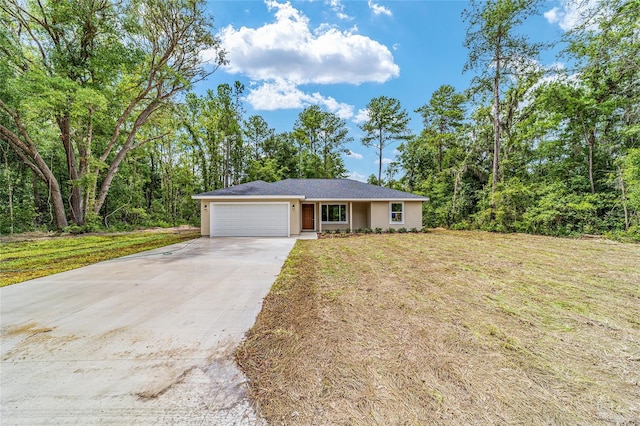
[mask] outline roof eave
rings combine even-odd
[[[391,201],[429,201],[429,197],[411,198],[396,198],[386,197],[384,198],[306,198],[305,201],[315,201],[319,202],[328,201],[338,201],[365,202],[380,201],[384,202]]]
[[[255,200],[278,199],[300,199],[302,200],[306,198],[301,195],[194,195],[190,198],[197,200],[227,200],[231,199],[246,200]]]

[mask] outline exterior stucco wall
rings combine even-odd
[[[371,203],[371,209],[370,224],[369,228],[373,229],[377,228],[386,229],[389,227],[389,215],[388,211],[389,207],[389,203],[385,201],[375,201]]]
[[[230,197],[223,200],[217,199],[201,199],[200,205],[201,221],[201,236],[210,236],[210,223],[209,210],[211,202],[240,203],[258,203],[262,200],[251,199],[235,199]],[[299,235],[301,228],[301,207],[300,200],[296,199],[268,199],[263,202],[288,202],[291,210],[290,219],[290,235]]]
[[[352,205],[353,219],[352,217],[353,228],[354,230],[359,228],[363,229],[368,227],[369,219],[369,202],[354,202]]]
[[[404,223],[400,224],[390,222],[390,202],[386,201],[376,201],[371,203],[371,214],[370,229],[380,228],[385,229],[391,228],[398,229],[403,227],[409,229],[415,228],[420,229],[422,228],[422,201],[404,201]]]
[[[415,228],[419,230],[422,229],[422,201],[405,201],[404,205],[405,213],[405,228],[410,229]]]
[[[200,200],[201,230],[201,236],[210,236],[210,224],[209,209],[208,211],[210,200],[205,200]]]

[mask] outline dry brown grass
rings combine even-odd
[[[249,379],[253,398],[270,424],[640,424],[640,245],[623,244],[602,240],[578,240],[471,232],[438,231],[427,234],[382,235],[298,242],[266,301],[256,323],[235,355]]]

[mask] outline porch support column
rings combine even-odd
[[[350,232],[353,232],[352,213],[352,202],[349,202],[349,226]]]
[[[321,207],[321,203],[318,203],[317,206],[318,209],[317,216],[315,216],[318,224],[318,228],[317,226],[318,231],[316,232],[322,233]],[[314,203],[314,208],[315,210],[316,206]]]

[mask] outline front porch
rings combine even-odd
[[[351,231],[358,229],[371,228],[371,202],[329,201],[321,202],[302,202],[302,232],[321,232],[329,230],[342,229],[347,229]]]

